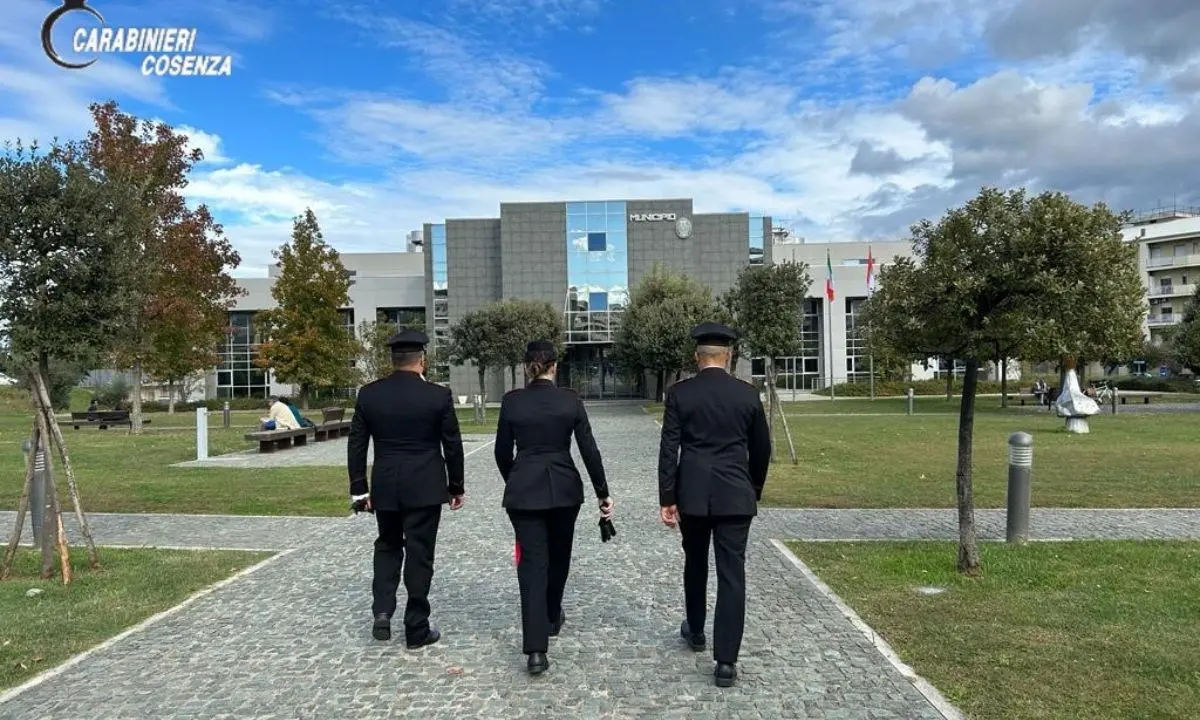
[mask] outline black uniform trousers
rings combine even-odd
[[[509,509],[508,512],[521,552],[517,570],[521,601],[523,653],[547,652],[551,625],[561,617],[563,596],[569,573],[576,522],[580,505],[534,511]]]
[[[373,611],[375,615],[383,613],[390,617],[395,613],[402,568],[405,588],[408,596],[404,616],[406,639],[413,642],[422,639],[429,630],[430,605],[428,599],[433,573],[435,547],[442,506],[436,505],[392,511],[375,511],[379,534],[374,544]]]
[[[737,663],[744,630],[745,602],[745,556],[752,516],[697,516],[680,514],[680,528],[685,556],[684,571],[684,586],[686,619],[692,632],[702,632],[705,625],[707,606],[708,565],[710,537],[713,545],[718,582],[713,632],[713,658],[718,663]]]

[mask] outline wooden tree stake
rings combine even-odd
[[[10,577],[16,552],[23,532],[23,527],[29,504],[29,497],[33,480],[37,454],[40,439],[38,423],[34,420],[31,434],[32,438],[31,451],[26,459],[26,469],[23,487],[19,502],[14,531],[11,536],[0,565],[0,580],[5,580]]]
[[[74,474],[65,445],[65,440],[53,411],[45,381],[38,372],[35,379],[43,415],[48,426],[55,445],[57,446],[67,480],[68,490],[80,530],[86,544],[89,567],[94,570],[100,567],[98,554],[82,504]]]
[[[781,420],[788,443],[791,461],[793,465],[798,464],[797,456],[794,444],[782,405],[773,383],[771,389],[771,393],[774,399],[772,405],[778,408],[778,412]]]

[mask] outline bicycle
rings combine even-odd
[[[1098,384],[1093,385],[1094,397],[1097,402],[1101,404],[1111,403],[1115,390],[1107,384],[1107,380]]]

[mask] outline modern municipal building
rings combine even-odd
[[[806,262],[813,282],[803,312],[801,345],[797,356],[775,360],[781,388],[819,389],[833,382],[868,381],[870,362],[856,325],[859,307],[867,295],[868,256],[873,257],[876,271],[911,251],[909,242],[804,243],[773,229],[772,217],[751,212],[696,214],[690,198],[500,204],[498,217],[447,219],[408,233],[393,252],[341,254],[351,280],[349,307],[341,309],[347,331],[376,318],[402,323],[423,323],[435,348],[447,344],[451,325],[467,313],[495,300],[518,298],[546,301],[563,312],[566,348],[558,380],[589,398],[617,398],[654,393],[653,378],[632,378],[612,361],[615,335],[632,288],[656,267],[689,275],[720,294],[733,285],[740,270],[748,265],[790,261]],[[195,382],[192,397],[263,397],[295,391],[253,363],[262,339],[256,320],[257,313],[275,306],[270,291],[279,271],[272,266],[267,277],[239,280],[246,293],[231,312],[232,332],[220,349],[221,365]],[[456,397],[477,394],[478,375],[473,367],[442,366]],[[489,400],[496,401],[512,385],[507,372],[497,369],[488,376]],[[761,359],[741,362],[736,372],[746,378],[765,375]],[[835,296],[831,303],[825,296],[826,263],[832,268]],[[163,388],[147,387],[147,399],[162,399]],[[932,377],[941,373],[916,366],[915,377]],[[961,366],[946,369],[961,375]]]
[[[559,384],[575,387],[585,397],[630,397],[644,388],[612,361],[616,328],[629,301],[629,291],[656,268],[685,273],[720,293],[731,287],[745,265],[771,261],[772,218],[748,213],[696,214],[691,199],[502,203],[498,218],[452,219],[424,226],[427,313],[432,319],[432,343],[443,346],[449,339],[449,327],[469,312],[496,300],[515,298],[545,301],[564,313],[566,352],[560,363]],[[477,371],[469,367],[448,367],[451,388],[476,388]],[[511,384],[508,373],[498,369],[489,380],[491,400],[497,399]]]

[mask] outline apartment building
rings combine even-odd
[[[1152,344],[1160,344],[1164,338],[1164,331],[1179,323],[1200,282],[1200,208],[1179,208],[1173,207],[1139,214],[1122,231],[1124,238],[1138,245],[1138,260],[1146,290],[1149,311],[1145,323],[1145,334]]]

